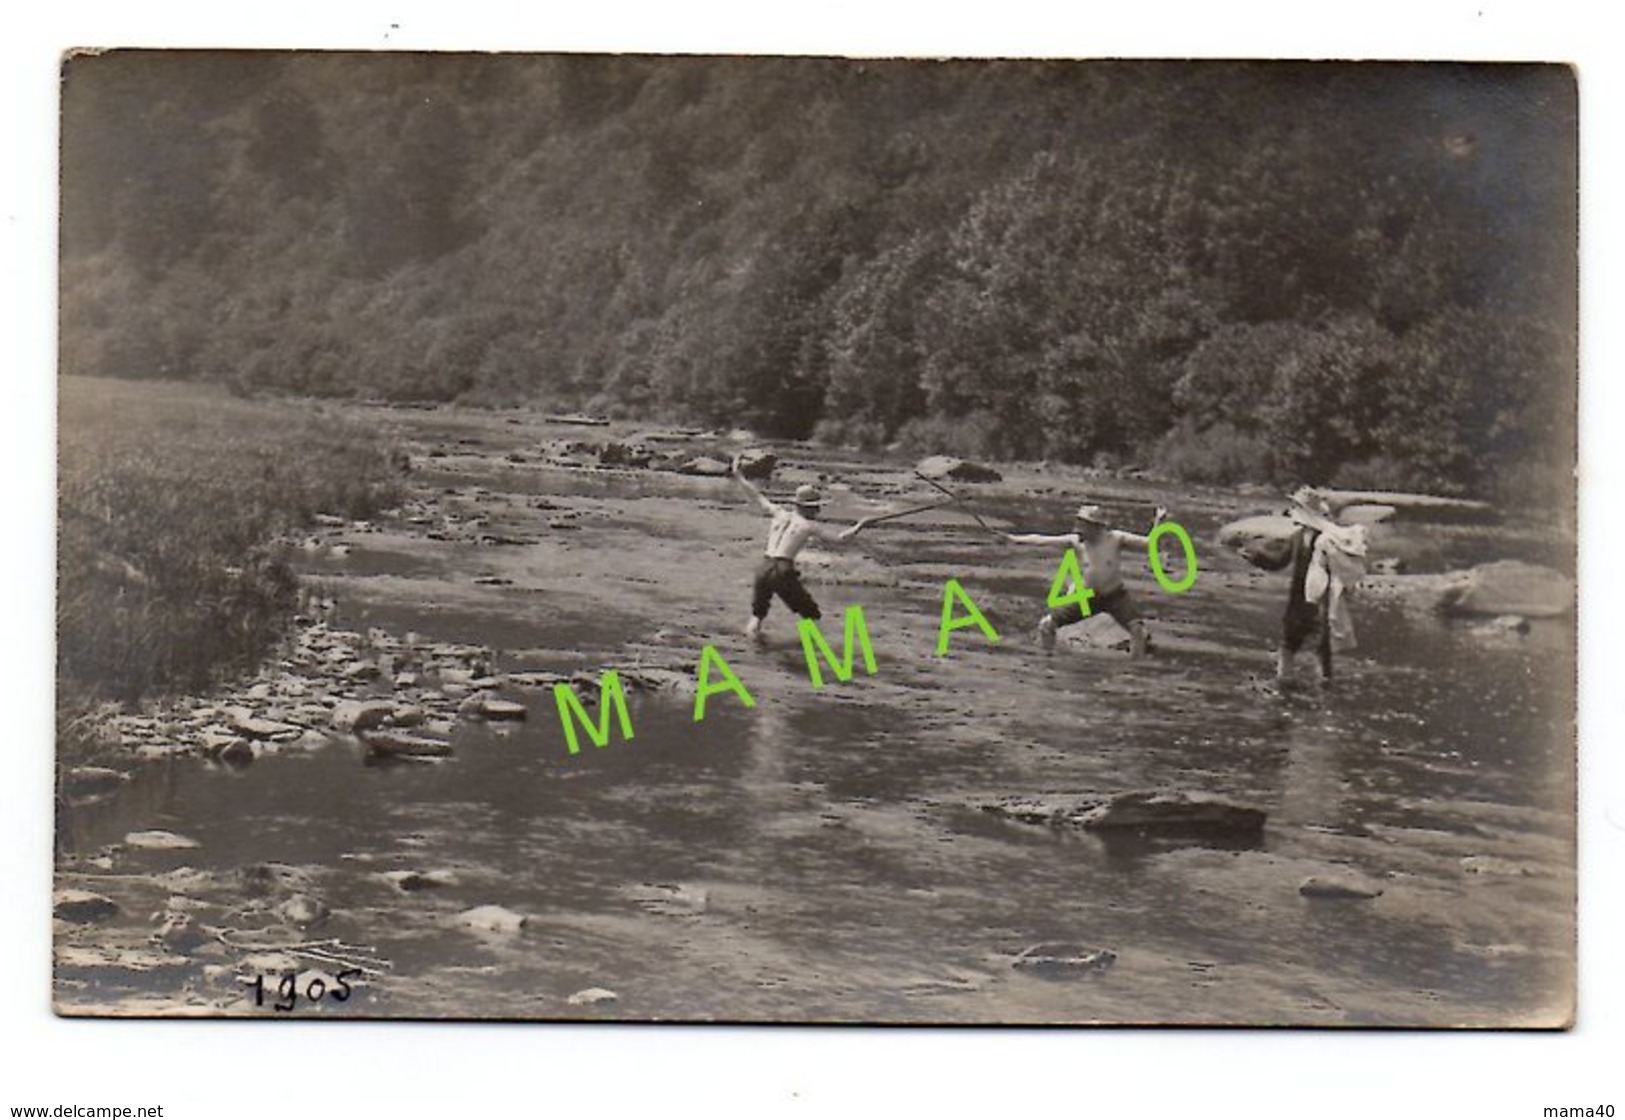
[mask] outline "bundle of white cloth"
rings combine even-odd
[[[1359,584],[1366,571],[1365,559],[1368,553],[1368,528],[1365,524],[1341,525],[1327,517],[1301,507],[1295,507],[1288,513],[1294,522],[1313,529],[1318,533],[1305,579],[1304,594],[1306,601],[1318,603],[1327,598],[1327,612],[1334,645],[1340,649],[1353,649],[1357,643],[1346,596]]]

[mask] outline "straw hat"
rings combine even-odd
[[[1290,500],[1296,505],[1304,509],[1326,516],[1332,516],[1332,510],[1329,502],[1324,495],[1314,488],[1309,486],[1301,486],[1291,495]]]
[[[797,487],[794,497],[794,503],[799,506],[818,507],[822,505],[824,500],[821,493],[817,487],[811,484],[803,484]]]
[[[1107,524],[1101,509],[1098,505],[1086,503],[1079,507],[1076,513],[1076,520],[1102,526]]]

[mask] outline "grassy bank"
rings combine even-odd
[[[361,519],[394,502],[398,492],[386,442],[377,434],[306,403],[236,400],[215,389],[183,384],[65,378],[60,381],[58,467],[58,711],[67,721],[98,701],[130,702],[164,691],[194,689],[255,663],[273,644],[297,602],[297,586],[278,539],[325,513]]]

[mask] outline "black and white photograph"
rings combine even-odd
[[[73,53],[61,67],[52,1007],[64,1017],[1567,1029],[1577,1012],[1576,650],[1579,106],[1576,72],[1564,63],[952,59],[578,53],[127,49]]]

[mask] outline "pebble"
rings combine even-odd
[[[472,908],[457,915],[456,923],[471,928],[487,932],[510,933],[518,932],[526,923],[526,917],[499,905],[489,904]]]
[[[575,992],[567,998],[567,1003],[574,1006],[587,1006],[618,1001],[617,993],[601,987],[592,987]]]
[[[1371,887],[1353,879],[1310,876],[1300,885],[1298,893],[1304,897],[1343,900],[1367,900],[1377,898],[1383,893],[1381,888]]]
[[[148,850],[178,850],[202,847],[197,840],[166,830],[142,830],[128,833],[124,838],[124,843],[133,848]]]
[[[53,916],[65,921],[82,924],[103,921],[119,912],[117,904],[107,897],[87,891],[71,888],[64,888],[53,892]]]

